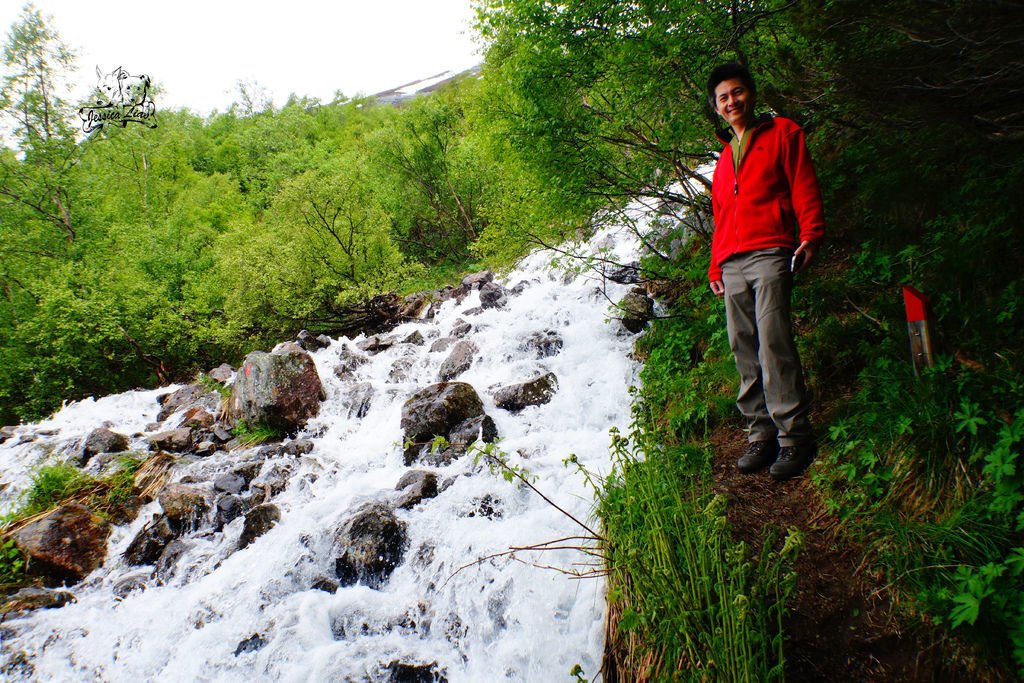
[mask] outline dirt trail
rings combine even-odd
[[[796,589],[788,605],[789,615],[784,625],[787,635],[786,679],[792,681],[940,681],[953,680],[943,666],[943,643],[937,642],[930,629],[923,625],[911,628],[897,622],[891,610],[891,595],[860,568],[864,552],[839,540],[829,530],[833,523],[820,504],[817,494],[806,477],[786,482],[774,482],[766,471],[752,475],[739,474],[734,464],[746,447],[745,437],[734,429],[722,430],[712,437],[716,458],[713,471],[716,490],[728,496],[728,518],[734,535],[759,550],[765,525],[774,525],[783,530],[794,526],[804,533],[804,543],[795,567],[798,577]]]

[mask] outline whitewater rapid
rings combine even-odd
[[[552,251],[534,253],[498,281],[510,288],[524,281],[523,293],[509,296],[507,307],[469,314],[479,303],[478,291],[443,304],[432,319],[404,323],[389,334],[400,340],[417,330],[427,338],[423,346],[398,343],[354,369],[355,377],[344,382],[333,373],[343,349],[360,354],[356,339],[341,338],[312,354],[327,395],[319,414],[299,436],[315,444],[310,454],[270,459],[263,468],[293,465],[286,489],[272,500],[281,510],[281,522],[245,549],[235,550],[243,519],[236,519],[219,532],[202,530],[186,538],[189,548],[165,583],[151,576],[154,568],[126,566],[121,553],[160,506],[149,503],[132,523],[113,529],[104,566],[70,589],[78,600],[62,608],[31,612],[2,624],[2,662],[28,661],[7,671],[40,681],[379,681],[387,663],[434,664],[450,682],[577,680],[568,672],[578,663],[592,681],[600,668],[604,642],[605,586],[600,578],[577,579],[541,565],[586,571],[594,560],[577,551],[522,552],[477,562],[480,558],[581,533],[580,527],[528,489],[489,472],[470,455],[433,469],[447,489],[409,510],[395,511],[407,525],[409,542],[403,561],[379,591],[358,584],[331,592],[311,588],[318,577],[333,576],[332,539],[343,520],[364,501],[387,500],[404,472],[400,420],[402,403],[417,390],[435,382],[448,352],[430,352],[431,341],[447,336],[461,318],[473,326],[466,338],[480,348],[470,368],[456,379],[474,386],[498,428],[500,450],[535,477],[534,486],[576,517],[593,522],[594,495],[579,474],[562,462],[571,455],[594,473],[610,471],[609,429],[628,429],[631,385],[636,384],[639,366],[630,356],[634,340],[608,308],[629,290],[586,269],[577,274],[551,265]],[[142,452],[159,408],[156,399],[174,386],[72,403],[42,423],[19,426],[15,437],[0,446],[0,511],[12,510],[39,465],[69,459],[90,430],[103,425],[132,436],[132,448]],[[559,388],[549,403],[512,414],[494,406],[493,392],[500,386],[527,381],[547,372],[556,374]],[[170,480],[203,483],[256,455],[254,449],[179,459]],[[608,228],[589,242],[591,252],[623,264],[637,259],[635,238],[622,228]],[[559,354],[541,359],[523,345],[528,336],[553,331],[564,341]],[[375,396],[365,417],[355,418],[347,389],[355,382],[371,382]],[[253,651],[237,651],[256,633],[264,645]],[[173,415],[160,429],[177,424]]]

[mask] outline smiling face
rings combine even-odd
[[[753,120],[753,113],[755,101],[755,96],[739,78],[725,79],[715,87],[715,107],[718,114],[731,126],[735,128],[745,129]]]

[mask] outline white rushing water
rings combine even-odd
[[[501,451],[536,477],[535,486],[579,519],[592,518],[594,499],[580,475],[562,464],[573,453],[588,470],[609,471],[609,428],[625,430],[629,422],[629,386],[637,382],[638,366],[629,356],[635,338],[609,317],[609,300],[618,301],[631,287],[604,281],[589,271],[573,277],[549,265],[552,253],[535,253],[500,281],[509,288],[525,280],[529,285],[503,308],[467,315],[479,302],[478,292],[445,303],[433,319],[405,323],[390,333],[401,340],[418,329],[427,339],[423,346],[398,343],[355,369],[355,379],[345,383],[333,374],[343,347],[355,352],[358,339],[340,338],[313,355],[328,398],[300,436],[315,444],[310,454],[270,459],[262,469],[292,465],[286,489],[272,499],[283,513],[278,524],[245,549],[235,550],[243,519],[236,519],[219,532],[204,529],[186,537],[188,549],[165,582],[153,577],[153,566],[129,567],[121,557],[131,540],[160,508],[156,501],[145,506],[134,522],[113,529],[104,566],[71,589],[78,601],[59,609],[39,610],[3,623],[3,663],[24,657],[31,665],[7,669],[40,681],[388,681],[382,668],[392,661],[436,665],[449,682],[574,681],[569,672],[578,662],[592,681],[600,668],[604,635],[604,583],[599,579],[578,579],[536,565],[586,569],[587,556],[575,551],[523,552],[471,564],[483,557],[580,533],[580,528],[530,490],[504,480],[466,456],[436,470],[439,482],[451,482],[437,497],[396,513],[407,525],[409,543],[403,560],[380,591],[359,585],[328,592],[311,587],[319,577],[334,577],[333,537],[340,524],[363,502],[393,498],[395,484],[405,472],[400,424],[402,403],[415,391],[434,382],[448,351],[430,353],[431,341],[448,336],[459,317],[473,325],[467,338],[480,348],[470,369],[456,379],[473,385],[498,428]],[[73,403],[42,423],[18,426],[18,433],[0,447],[0,480],[9,485],[0,495],[3,511],[11,510],[39,464],[65,459],[91,430],[102,425],[133,436],[133,449],[143,450],[165,388]],[[559,388],[550,402],[512,414],[494,406],[495,388],[532,379],[546,372],[556,374]],[[214,476],[256,456],[253,449],[181,458],[170,479],[208,487]],[[590,242],[610,250],[608,257],[624,263],[638,258],[628,231],[609,229]],[[373,383],[375,396],[364,418],[351,417],[346,391],[353,381]],[[542,358],[522,346],[527,336],[554,330],[564,342],[559,354]],[[257,650],[235,654],[239,644],[257,633],[265,644]],[[176,426],[174,415],[159,428]]]

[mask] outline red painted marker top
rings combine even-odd
[[[916,322],[926,320],[927,316],[927,306],[929,302],[927,297],[913,287],[904,285],[903,290],[907,320],[909,322]]]

